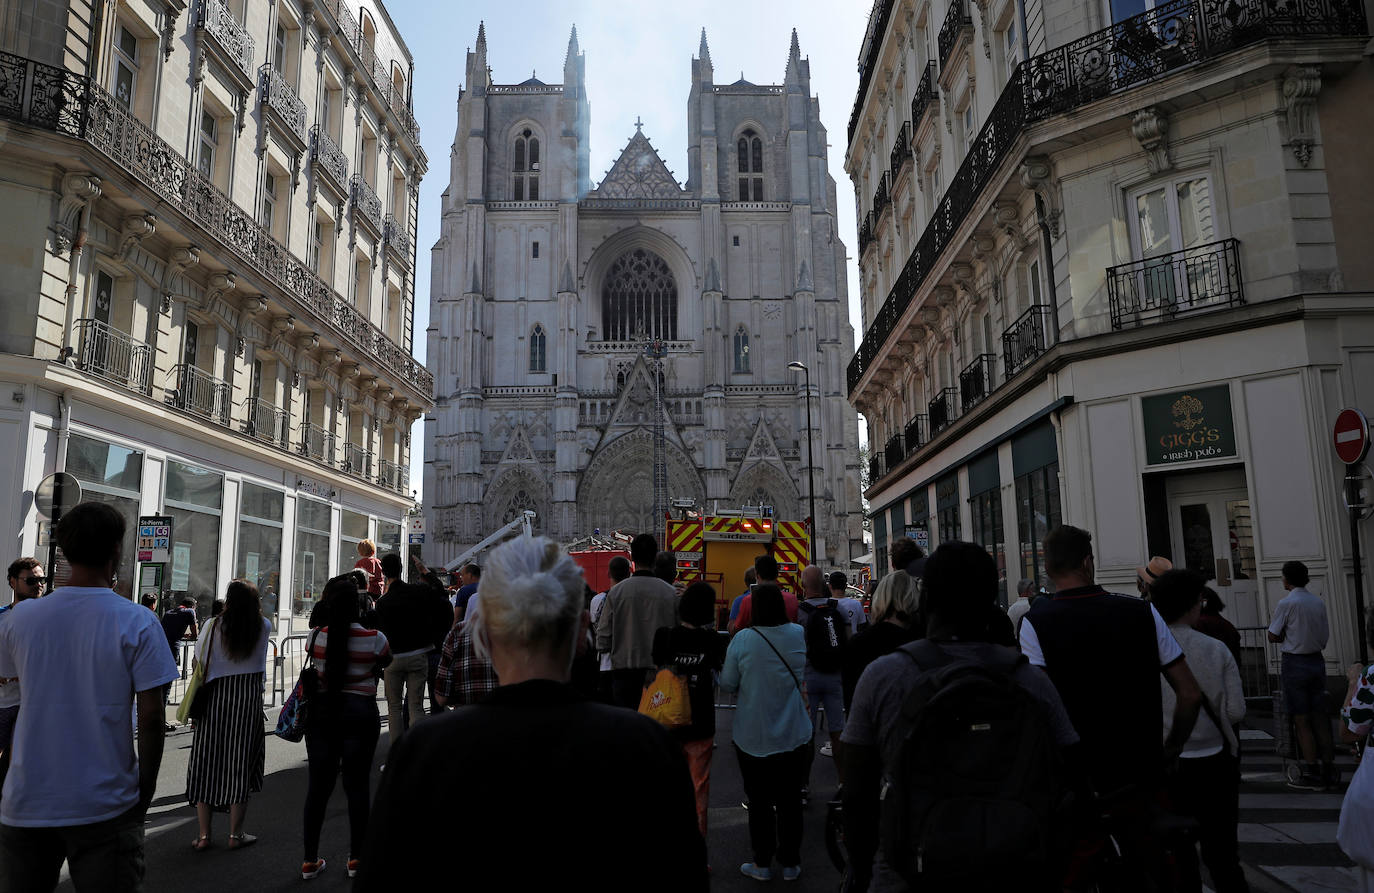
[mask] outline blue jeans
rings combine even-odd
[[[824,707],[826,725],[831,735],[839,735],[845,727],[845,719],[843,709],[843,689],[841,673],[820,673],[813,670],[808,666],[803,673],[807,692],[808,709],[814,733],[819,731],[818,718],[818,709]]]
[[[1284,652],[1281,656],[1281,682],[1288,711],[1291,716],[1299,716],[1320,712],[1326,710],[1326,672],[1324,659],[1321,653],[1297,654]]]

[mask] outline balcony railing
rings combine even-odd
[[[348,159],[337,143],[318,123],[311,130],[311,153],[312,163],[316,170],[322,171],[332,180],[335,187],[342,193],[348,189]]]
[[[928,404],[927,413],[931,438],[957,420],[959,414],[958,391],[952,387],[948,387],[939,391],[934,399]]]
[[[1009,379],[1045,352],[1051,344],[1052,330],[1052,308],[1046,305],[1033,305],[1018,317],[1006,330],[1002,336],[1004,371],[1004,378]]]
[[[903,437],[907,457],[911,455],[929,440],[929,431],[928,416],[924,414],[917,414],[905,427]]]
[[[171,380],[175,385],[166,392],[166,402],[182,411],[225,427],[230,425],[231,388],[229,384],[194,366],[186,364],[178,364],[171,369]]]
[[[259,397],[250,397],[245,402],[246,416],[245,433],[258,439],[284,448],[288,447],[288,434],[289,416],[288,412]]]
[[[889,438],[884,447],[883,454],[884,462],[887,469],[891,470],[901,463],[906,455],[901,434],[896,434]]]
[[[371,469],[372,453],[358,445],[347,442],[344,447],[344,451],[341,470],[364,480],[371,480],[372,474]]]
[[[300,440],[297,447],[298,454],[332,467],[336,464],[335,451],[335,439],[333,434],[324,428],[310,423],[303,423],[300,427]]]
[[[374,231],[380,234],[382,230],[382,203],[372,188],[360,174],[354,174],[350,182],[351,188],[351,197],[355,220],[359,215],[365,221],[370,224]]]
[[[1257,0],[1166,0],[1161,5],[1073,43],[1025,61],[1013,73],[865,335],[847,370],[847,386],[851,394],[882,350],[903,315],[992,178],[1000,171],[1007,152],[1027,127],[1046,118],[1269,37],[1298,38],[1336,38],[1365,36],[1366,22],[1362,4],[1356,0],[1314,0],[1300,8],[1295,4],[1272,4]]]
[[[996,356],[992,352],[978,355],[960,374],[959,379],[961,410],[964,414],[984,400],[993,390],[995,385],[993,380]]]
[[[216,42],[223,53],[235,63],[250,83],[254,80],[254,40],[245,27],[222,0],[202,0],[198,21],[198,26],[204,29]]]
[[[871,214],[865,214],[860,223],[858,238],[858,246],[861,257],[873,240],[873,227]]]
[[[859,67],[859,86],[856,99],[848,125],[848,140],[852,143],[862,109],[877,63],[895,0],[876,0],[871,13],[862,46]]]
[[[409,487],[409,468],[384,459],[379,461],[377,483],[381,486],[399,493],[408,495]]]
[[[884,476],[886,473],[882,455],[871,455],[869,462],[869,474],[868,479],[870,486]]]
[[[890,157],[890,172],[891,180],[895,182],[902,168],[911,161],[910,142],[910,134],[912,126],[909,122],[903,122],[898,131]]]
[[[889,175],[885,171],[879,178],[879,182],[873,198],[872,213],[877,220],[881,220],[884,212],[888,209],[890,202]]]
[[[1245,303],[1236,239],[1224,240],[1108,268],[1106,272],[1111,322],[1114,329],[1175,317],[1190,311]]]
[[[941,69],[943,71],[960,38],[966,30],[972,31],[972,20],[967,11],[963,0],[951,0],[943,23],[938,35],[937,40]]]
[[[926,111],[938,107],[936,89],[937,66],[933,60],[926,65],[911,102],[911,122],[913,131],[919,128]]]
[[[411,242],[409,230],[402,221],[398,220],[394,214],[386,214],[383,223],[383,238],[386,248],[394,259],[408,268],[411,262]]]
[[[394,86],[387,61],[378,55],[373,44],[366,39],[356,17],[342,0],[320,0],[316,7],[325,9],[334,20],[340,38],[354,50],[362,63],[361,68],[375,90],[382,99],[384,107],[390,109],[396,117],[402,131],[411,142],[417,153],[423,154],[419,138],[419,127],[410,109],[409,98]]]
[[[145,395],[149,393],[152,364],[152,347],[97,319],[86,318],[75,320],[73,336],[73,359],[78,369],[90,375],[98,377],[125,389]]]
[[[270,63],[262,65],[260,91],[262,104],[277,117],[304,146],[306,142],[307,130],[307,118],[306,107],[294,89],[278,71]]]

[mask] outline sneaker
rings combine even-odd
[[[322,872],[326,866],[326,861],[321,858],[313,862],[303,862],[301,872],[302,879],[307,880],[316,878]]]
[[[784,881],[794,881],[799,879],[802,870],[800,864],[796,866],[784,866],[782,876]]]
[[[1296,781],[1292,780],[1288,781],[1288,786],[1297,790],[1312,791],[1320,791],[1324,790],[1326,786],[1324,780],[1319,776],[1304,772],[1300,776]]]
[[[360,868],[360,860],[349,857],[346,864],[347,873],[349,878],[355,878]]]
[[[832,743],[829,741],[824,742],[819,749],[820,756],[833,757],[833,750]]]
[[[770,868],[766,867],[760,867],[751,862],[741,864],[740,869],[741,873],[747,877],[760,881],[768,881],[772,879],[772,873]]]

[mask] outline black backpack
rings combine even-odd
[[[886,862],[914,888],[924,890],[984,890],[990,882],[1021,880],[1018,889],[1033,878],[1042,877],[1051,864],[1053,824],[1062,802],[1058,753],[1045,712],[1031,694],[1011,680],[1011,674],[1025,658],[1009,649],[987,645],[981,662],[955,658],[927,639],[899,648],[922,671],[919,681],[904,701],[889,752],[883,754],[885,774],[881,808],[881,842]]]
[[[803,602],[800,608],[806,612],[805,633],[807,660],[815,671],[822,673],[836,673],[841,671],[843,650],[848,641],[849,627],[848,622],[838,609],[837,599],[830,598],[822,605],[816,606]]]

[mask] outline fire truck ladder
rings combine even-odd
[[[649,365],[654,378],[653,475],[653,522],[656,535],[662,531],[667,508],[666,451],[662,386],[662,359],[666,354],[666,346],[661,339],[653,339],[645,345],[645,355],[650,361]]]

